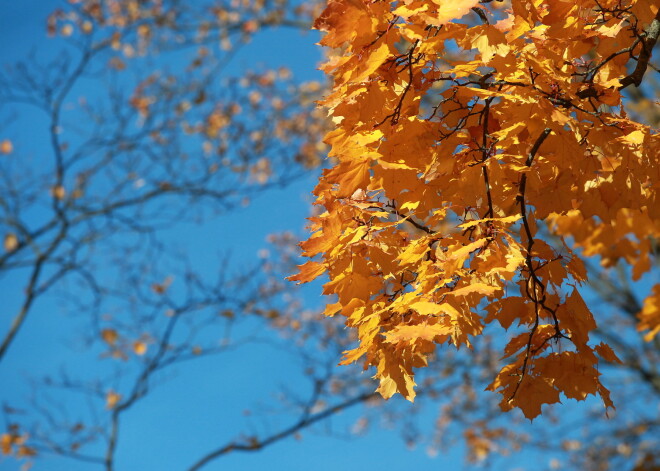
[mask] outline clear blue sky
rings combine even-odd
[[[309,387],[288,363],[291,357],[281,356],[267,348],[252,348],[225,356],[208,358],[179,367],[143,401],[125,415],[117,455],[117,470],[182,470],[207,452],[242,431],[249,432],[260,427],[260,419],[246,418],[242,412],[259,404],[269,404],[281,385],[294,389]],[[409,451],[399,436],[399,430],[376,430],[363,437],[335,438],[323,433],[310,434],[303,431],[301,440],[287,439],[256,453],[230,454],[204,468],[211,470],[280,470],[437,469],[452,469],[462,462],[461,449],[447,457],[431,458],[422,450]],[[172,237],[187,242],[191,258],[212,273],[218,260],[208,254],[231,252],[234,264],[251,263],[260,248],[267,247],[266,235],[291,229],[301,234],[309,211],[310,192],[317,177],[311,175],[284,190],[275,190],[252,202],[250,206],[202,226],[190,224],[180,226]],[[85,328],[78,318],[67,317],[54,299],[45,296],[38,303],[0,368],[0,401],[25,406],[29,390],[26,379],[58,370],[62,366],[82,376],[98,368],[97,351],[89,352],[70,342],[72,329]],[[47,39],[45,32],[46,17],[61,2],[27,0],[7,3],[0,18],[0,58],[3,65],[24,59],[27,53],[34,50],[39,58],[47,59],[61,47],[57,40]],[[320,53],[314,42],[318,39],[316,33],[302,34],[290,30],[259,36],[243,50],[232,67],[239,68],[262,62],[268,66],[287,65],[301,81],[321,77],[317,69]],[[12,158],[28,159],[39,166],[40,148],[48,152],[43,119],[36,110],[24,106],[19,120],[0,132],[0,138],[13,140],[16,150]],[[5,278],[0,280],[0,297],[3,301],[3,329],[19,302],[23,281]],[[34,471],[71,471],[101,469],[97,466],[55,457],[45,457],[35,462]],[[357,419],[354,410],[331,419],[333,430],[340,430]],[[308,304],[317,306],[321,303],[318,286],[308,291]],[[14,471],[17,465],[15,461],[0,458],[0,471]],[[86,405],[74,401],[65,404],[73,410]],[[295,419],[284,415],[279,424],[286,425]]]

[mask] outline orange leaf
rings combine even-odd
[[[617,356],[610,346],[602,342],[595,346],[595,350],[602,358],[611,363],[615,363],[622,364],[622,362]]]
[[[407,343],[413,343],[418,340],[434,341],[438,337],[445,337],[440,341],[444,341],[454,330],[452,326],[437,324],[429,324],[425,322],[417,325],[401,325],[384,334],[386,342],[395,344],[400,342]]]
[[[298,266],[299,274],[288,277],[287,279],[291,281],[296,281],[300,284],[309,282],[313,280],[325,272],[326,268],[324,264],[317,262],[313,261],[309,261],[304,264]]]
[[[3,154],[9,154],[13,152],[13,146],[12,142],[6,139],[0,142],[0,153]]]
[[[110,390],[106,395],[106,407],[107,409],[111,409],[115,408],[122,397],[122,395],[112,390]]]
[[[546,379],[542,378],[528,376],[524,378],[517,392],[515,397],[511,402],[521,409],[526,418],[531,420],[541,414],[542,410],[542,404],[552,404],[560,402],[559,391],[552,387]]]
[[[113,346],[117,343],[119,336],[116,330],[107,328],[108,329],[103,329],[101,332],[101,336],[104,341],[110,345]]]
[[[141,356],[145,354],[147,350],[147,345],[145,342],[141,341],[135,341],[133,344],[133,350],[135,354]]]
[[[6,252],[13,252],[18,247],[19,243],[17,236],[13,233],[9,233],[5,235],[4,242],[4,248]]]

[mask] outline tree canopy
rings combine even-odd
[[[651,246],[660,231],[658,198],[660,135],[628,115],[622,100],[623,89],[641,84],[660,31],[660,10],[652,1],[611,2],[513,1],[509,10],[493,2],[466,1],[447,3],[438,1],[362,2],[331,0],[314,25],[327,33],[321,44],[342,50],[323,66],[333,78],[333,92],[323,100],[336,127],[325,136],[338,163],[323,175],[314,193],[326,211],[312,220],[314,234],[302,245],[305,256],[324,256],[302,266],[297,280],[308,281],[327,271],[330,278],[324,292],[338,295],[338,302],[326,310],[327,316],[340,312],[359,335],[360,345],[344,355],[345,364],[364,358],[365,366],[375,366],[381,394],[387,398],[398,392],[411,400],[415,397],[413,368],[424,367],[436,345],[471,346],[491,322],[516,332],[501,346],[505,364],[487,388],[502,394],[502,410],[519,407],[529,419],[541,414],[541,405],[559,402],[561,395],[580,400],[598,394],[607,408],[614,407],[597,366],[600,359],[619,361],[609,344],[589,341],[598,323],[577,289],[587,278],[583,257],[598,257],[605,268],[622,260],[631,266],[634,280],[650,269]],[[641,315],[640,330],[649,329],[648,341],[659,331],[653,293]],[[460,19],[476,12],[482,23],[473,26]]]

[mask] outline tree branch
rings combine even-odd
[[[257,451],[262,449],[269,445],[288,437],[316,423],[353,406],[367,401],[372,398],[379,397],[378,393],[364,393],[328,408],[316,414],[308,415],[305,414],[298,422],[262,440],[241,443],[233,441],[207,454],[190,467],[187,471],[197,471],[215,459],[221,456],[234,451],[251,452]]]
[[[620,89],[623,89],[632,84],[638,87],[641,85],[643,77],[648,67],[653,49],[660,35],[660,11],[659,9],[654,19],[648,28],[645,33],[645,37],[642,41],[642,49],[641,49],[635,70],[629,75],[622,79]]]

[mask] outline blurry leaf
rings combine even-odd
[[[73,29],[72,25],[68,24],[67,24],[63,26],[60,31],[60,34],[65,37],[71,36],[72,32],[73,34]]]
[[[650,295],[644,300],[643,309],[638,315],[639,320],[638,331],[649,330],[644,336],[644,340],[648,342],[652,341],[660,331],[660,282],[654,286]]]
[[[135,354],[140,356],[145,354],[147,350],[147,345],[145,342],[141,341],[137,341],[133,342],[133,350]]]
[[[167,290],[173,281],[175,279],[171,276],[169,276],[161,283],[153,283],[151,286],[152,291],[157,294],[164,294]]]
[[[109,409],[114,409],[117,405],[120,400],[121,400],[122,396],[123,395],[119,394],[112,390],[110,390],[106,395],[106,408]]]
[[[117,343],[119,336],[116,330],[107,328],[108,329],[103,329],[101,332],[101,336],[104,341],[111,346],[113,346]]]
[[[12,435],[5,433],[1,435],[0,436],[0,452],[2,452],[2,454],[7,455],[11,454],[13,441]]]
[[[3,154],[9,154],[13,152],[13,145],[11,141],[4,139],[6,140],[0,141],[0,153]]]
[[[23,445],[22,445],[20,446],[19,446],[16,452],[16,457],[18,458],[22,458],[36,456],[36,450],[35,450],[31,447]]]
[[[61,185],[56,185],[58,186],[53,186],[51,189],[51,194],[53,198],[60,200],[64,199],[66,192],[65,188]]]
[[[13,252],[19,246],[19,242],[17,236],[13,233],[9,233],[5,235],[4,240],[4,248],[6,252]]]

